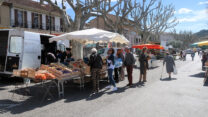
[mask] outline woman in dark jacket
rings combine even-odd
[[[117,89],[113,76],[113,73],[115,65],[114,50],[113,48],[110,48],[108,51],[107,63],[108,71],[108,76],[110,83],[110,85],[105,88],[110,89],[112,85],[114,88],[111,90],[114,91],[118,90]]]
[[[147,48],[143,48],[142,52],[139,58],[140,66],[140,77],[139,82],[143,82],[141,81],[146,82],[146,72],[148,68],[149,70],[148,63],[148,56],[146,55],[147,51]]]

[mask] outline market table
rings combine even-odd
[[[46,93],[45,91],[43,98],[41,102],[45,99],[47,95],[48,95],[52,96],[50,91],[51,87],[55,85],[57,87],[58,91],[58,96],[59,98],[64,97],[64,82],[67,81],[73,80],[75,79],[79,79],[80,83],[80,88],[84,88],[84,76],[80,75],[72,75],[74,76],[60,78],[56,79],[46,80],[42,80],[38,83],[36,84],[40,84],[46,89]],[[26,79],[32,80],[36,81],[35,80],[34,78],[23,78]],[[26,88],[30,86],[28,85],[26,85]],[[49,85],[46,85],[47,82]]]

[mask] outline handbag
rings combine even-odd
[[[177,70],[175,64],[173,67],[173,74],[177,75]]]

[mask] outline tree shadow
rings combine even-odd
[[[59,99],[54,97],[57,97],[53,95],[53,97],[46,95],[46,98],[43,99],[43,97],[45,94],[45,89],[40,85],[33,85],[35,86],[23,87],[19,88],[15,87],[11,92],[10,90],[11,95],[10,99],[6,100],[0,100],[0,104],[8,103],[9,102],[13,102],[15,106],[6,107],[0,110],[1,113],[10,112],[12,114],[18,114],[33,110],[37,108],[40,108],[46,106],[55,102]],[[51,94],[57,94],[57,90],[53,89],[56,87],[52,87],[51,90]],[[14,100],[18,100],[18,102],[12,101]],[[24,97],[26,98],[21,98]],[[27,92],[28,91],[30,92]]]
[[[205,73],[203,72],[198,73],[193,75],[190,75],[190,77],[199,78],[204,78],[205,77]]]
[[[160,81],[170,81],[177,80],[177,78],[171,78],[171,80],[168,76],[168,78],[161,78]]]

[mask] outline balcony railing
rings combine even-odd
[[[39,24],[30,22],[25,23],[21,23],[13,21],[11,21],[11,26],[14,27],[26,28],[35,29],[46,30],[50,31],[65,32],[65,28],[64,30],[63,26],[55,25],[48,23],[47,24],[45,23],[40,24],[39,22]]]

